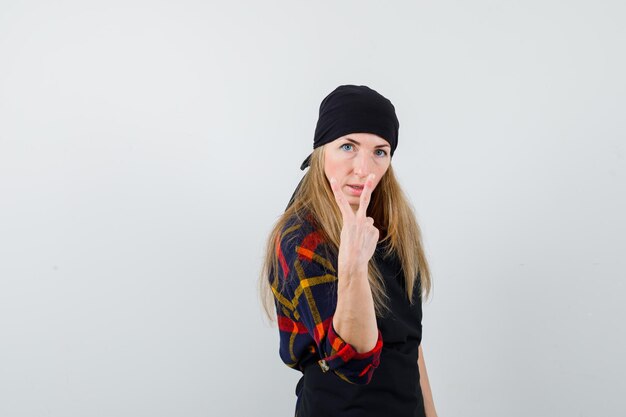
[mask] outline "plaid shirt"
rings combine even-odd
[[[312,225],[311,219],[298,219],[294,217],[282,232],[275,246],[280,270],[278,274],[271,274],[271,285],[275,300],[280,340],[279,356],[287,366],[304,371],[304,367],[313,361],[317,362],[323,372],[331,371],[344,380],[353,384],[369,384],[374,371],[378,367],[383,343],[380,329],[375,347],[368,352],[358,353],[353,346],[347,343],[337,334],[332,322],[337,303],[336,283],[337,279],[336,256],[329,255],[329,245],[322,240],[321,236]]]

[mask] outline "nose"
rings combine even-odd
[[[355,174],[361,178],[366,178],[372,171],[372,163],[373,163],[369,157],[366,152],[359,152],[359,154],[355,157],[354,162],[354,170]]]

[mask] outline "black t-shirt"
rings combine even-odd
[[[377,323],[383,339],[383,346],[378,367],[374,372],[370,383],[365,385],[352,384],[342,380],[332,372],[323,372],[317,363],[313,362],[305,366],[303,375],[296,386],[296,417],[425,417],[422,393],[419,382],[418,349],[422,334],[422,311],[419,280],[413,292],[414,302],[411,306],[405,294],[404,276],[399,261],[395,256],[385,260],[382,255],[383,247],[379,244],[374,255],[385,281],[389,310],[384,317],[377,317]]]

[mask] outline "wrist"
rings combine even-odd
[[[358,265],[342,267],[338,268],[338,276],[345,278],[345,281],[357,280],[360,279],[367,278],[368,274],[368,265],[367,264],[363,265]]]

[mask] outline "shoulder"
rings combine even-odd
[[[280,246],[283,251],[293,252],[299,247],[305,247],[311,250],[315,250],[317,245],[323,243],[322,235],[318,229],[311,215],[306,214],[302,215],[293,215],[287,219],[284,226],[280,232],[279,241]]]
[[[276,248],[279,261],[283,268],[284,277],[289,275],[289,271],[295,267],[322,267],[330,272],[334,272],[336,268],[333,258],[332,252],[326,240],[313,219],[310,215],[294,215],[287,220],[279,235]]]

